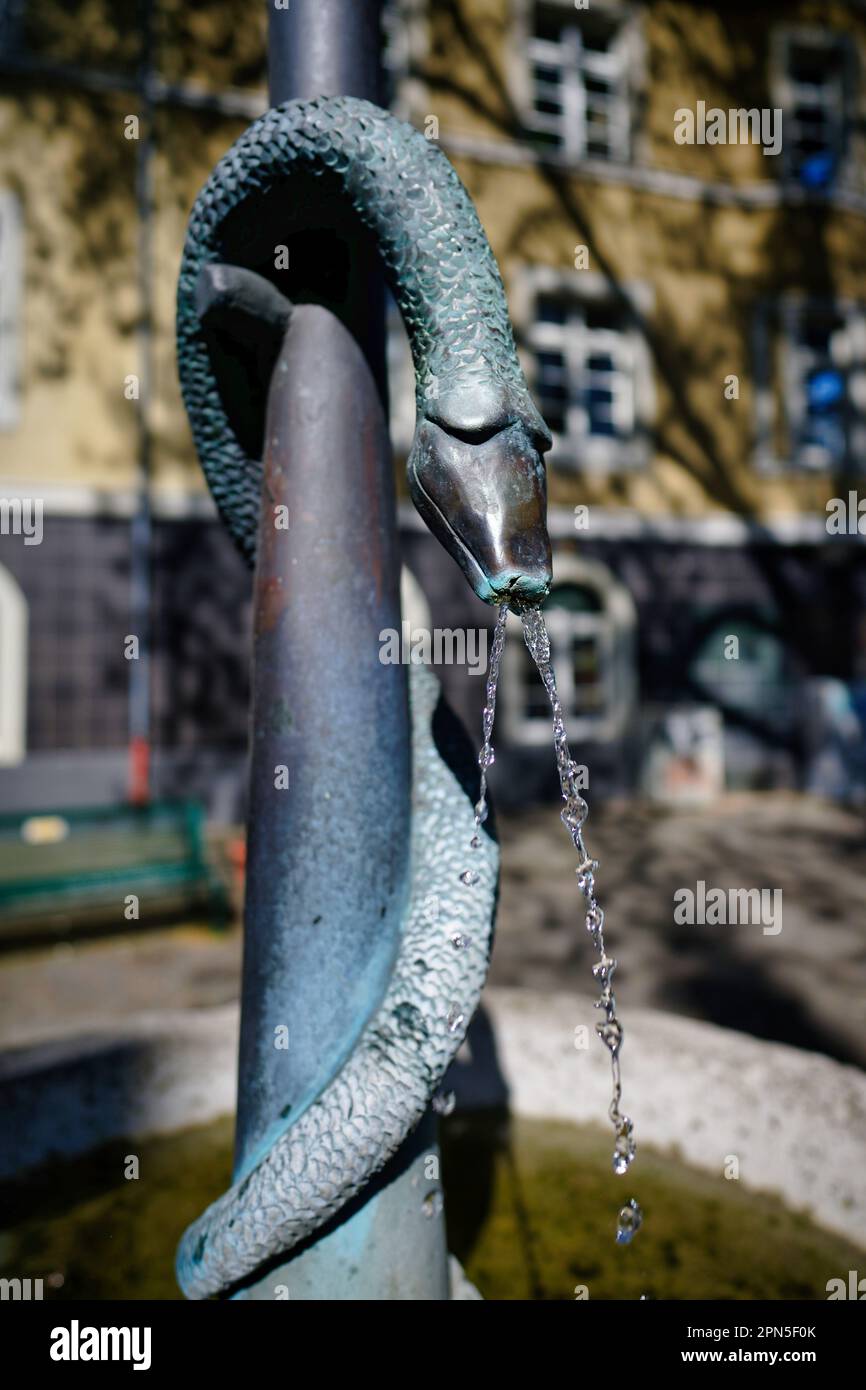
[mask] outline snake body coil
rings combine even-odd
[[[542,454],[551,441],[519,367],[499,271],[469,197],[445,156],[418,132],[367,102],[351,98],[321,98],[273,108],[247,130],[214,170],[191,214],[179,280],[177,326],[179,376],[197,450],[221,516],[247,560],[254,560],[263,465],[238,440],[223,404],[195,297],[203,273],[236,253],[237,214],[252,220],[276,196],[291,223],[293,188],[310,189],[310,175],[339,195],[373,236],[408,330],[416,374],[417,428],[408,466],[413,499],[430,527],[458,561],[478,594],[492,603],[515,594],[539,598],[551,582]],[[459,879],[474,826],[472,803],[435,744],[432,727],[438,687],[427,671],[410,668],[413,751],[411,900],[388,992],[344,1065],[307,1109],[293,1118],[264,1158],[185,1232],[178,1254],[178,1279],[188,1297],[206,1297],[247,1279],[262,1263],[287,1251],[335,1215],[399,1147],[419,1119],[461,1042],[484,983],[494,911],[498,850],[487,834],[472,860],[480,881],[469,889]],[[470,949],[454,949],[450,936],[469,936]],[[429,903],[436,898],[439,910],[430,921]]]

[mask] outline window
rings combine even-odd
[[[0,0],[0,52],[7,57],[18,52],[22,47],[22,40],[24,11],[26,0]]]
[[[532,32],[528,47],[531,87],[530,107],[526,123],[540,144],[563,152],[572,159],[595,158],[625,162],[629,157],[630,127],[626,45],[623,22],[618,18],[554,3],[535,3],[532,15]]]
[[[635,692],[634,646],[635,612],[631,596],[603,565],[560,554],[554,561],[554,586],[543,607],[560,696],[573,745],[578,739],[610,740],[622,736],[631,715]],[[503,653],[503,715],[505,736],[514,745],[548,744],[551,736],[551,712],[547,694],[517,631]],[[508,620],[519,628],[517,618]]]
[[[703,696],[719,706],[730,716],[739,716],[755,725],[780,732],[790,732],[802,714],[802,684],[804,673],[799,659],[785,644],[769,620],[751,620],[733,612],[711,629],[700,643],[689,665],[689,678]],[[727,644],[733,634],[738,638],[737,659],[726,659]]]
[[[0,428],[9,429],[17,424],[19,416],[19,392],[18,369],[19,345],[19,312],[22,275],[22,243],[19,201],[10,193],[0,191]]]
[[[413,65],[419,65],[427,46],[426,19],[427,0],[384,0],[381,12],[381,56],[383,75],[383,104],[408,121],[412,109],[420,98],[421,88],[411,76]]]
[[[391,442],[396,457],[401,460],[408,456],[414,437],[416,420],[415,371],[407,335],[397,303],[389,291],[386,304],[386,341],[389,400],[389,425]]]
[[[762,312],[755,350],[759,412],[759,459],[772,465],[814,471],[842,470],[861,473],[866,467],[866,307],[832,301],[789,299],[775,310]]]
[[[384,94],[384,104],[389,107],[394,104],[400,81],[408,69],[408,37],[406,27],[401,16],[398,0],[385,0],[381,12],[382,49],[381,54]]]
[[[806,188],[819,190],[829,188],[837,178],[847,147],[850,122],[851,87],[851,60],[846,38],[825,31],[793,30],[781,35],[781,73],[779,81],[779,100],[783,113],[785,167],[788,175]]]
[[[402,620],[409,623],[410,643],[413,634],[417,631],[430,632],[433,626],[431,612],[424,590],[413,572],[405,564],[401,566],[400,583],[400,599]]]
[[[650,366],[645,341],[637,326],[632,305],[612,298],[606,280],[587,271],[565,276],[539,268],[528,273],[529,287],[522,316],[531,323],[526,339],[531,355],[529,365],[536,401],[554,437],[552,461],[560,466],[610,470],[642,466],[649,456],[648,422],[652,411]]]
[[[620,312],[611,304],[584,304],[558,296],[540,295],[533,337],[537,367],[536,379],[539,405],[552,432],[606,439],[628,439],[634,432],[634,370],[627,332]]]
[[[847,335],[844,317],[832,309],[806,307],[788,315],[789,421],[791,453],[800,465],[807,468],[825,468],[842,465],[848,453]]]

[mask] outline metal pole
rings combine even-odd
[[[152,623],[152,525],[150,493],[152,452],[150,395],[153,384],[153,197],[154,111],[152,95],[154,33],[152,0],[139,0],[140,29],[142,46],[138,76],[139,114],[140,125],[136,167],[136,195],[138,218],[138,274],[139,298],[138,355],[138,493],[130,531],[130,630],[138,639],[138,658],[130,663],[128,727],[129,731],[128,796],[133,803],[146,803],[150,794],[151,711],[150,691]]]
[[[293,98],[310,98],[319,95],[351,95],[364,98],[378,104],[381,100],[380,27],[381,0],[291,0],[281,8],[269,0],[268,68],[271,105]]]
[[[350,246],[351,284],[341,318],[321,306],[296,307],[271,381],[265,433],[265,466],[255,590],[250,803],[238,1113],[235,1177],[243,1176],[267,1148],[275,1132],[313,1100],[347,1055],[385,988],[397,945],[408,891],[409,737],[406,670],[379,662],[379,632],[400,626],[399,563],[392,466],[382,391],[384,376],[384,292],[380,272],[359,252],[360,241]],[[447,1297],[447,1264],[442,1217],[422,1215],[424,1157],[436,1153],[434,1137],[424,1128],[335,1223],[240,1296],[271,1300],[276,1285],[287,1285],[291,1299],[437,1299]],[[271,103],[322,94],[378,97],[379,0],[294,0],[279,10],[270,2],[269,44]]]

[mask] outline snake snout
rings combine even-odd
[[[514,419],[493,433],[451,432],[443,420],[421,419],[408,461],[409,486],[415,505],[434,534],[462,568],[478,597],[491,604],[517,600],[524,604],[540,603],[549,590],[551,582],[551,550],[546,521],[546,480],[543,459],[526,423]]]
[[[542,563],[532,572],[525,569],[519,571],[507,570],[490,578],[491,601],[495,603],[506,602],[510,605],[517,603],[522,606],[533,606],[543,601],[550,589],[551,577],[549,565]]]

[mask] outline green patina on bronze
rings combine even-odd
[[[408,466],[410,489],[423,518],[465,571],[479,595],[492,603],[511,593],[536,601],[550,586],[550,563],[543,456],[551,437],[532,399],[519,364],[499,270],[470,198],[444,153],[417,131],[367,101],[344,97],[288,102],[256,120],[220,162],[197,199],[189,224],[178,286],[177,335],[179,377],[198,453],[221,515],[246,559],[254,560],[262,467],[236,417],[231,419],[221,395],[196,295],[209,268],[225,263],[279,282],[272,228],[281,245],[294,230],[331,222],[336,215],[355,219],[359,233],[372,236],[406,325],[415,367],[418,424]],[[271,320],[280,313],[266,293],[258,295],[262,314]]]
[[[353,291],[352,265],[343,264],[345,301],[330,291],[310,235],[333,248],[335,276],[341,260],[367,264],[361,244],[372,240],[385,268],[408,331],[416,372],[417,429],[406,467],[414,504],[481,598],[491,603],[541,601],[551,583],[543,455],[551,437],[532,401],[518,361],[501,278],[471,200],[442,152],[417,132],[374,105],[351,97],[289,102],[266,113],[235,142],[198,197],[189,224],[179,280],[177,334],[181,387],[205,475],[224,521],[246,558],[254,560],[263,477],[256,404],[238,407],[238,382],[246,382],[254,403],[272,372],[279,343],[290,346],[299,295],[340,313]],[[464,881],[465,850],[475,830],[472,801],[439,742],[438,688],[426,670],[412,665],[408,676],[412,720],[411,886],[398,948],[384,995],[375,1001],[337,1070],[284,1124],[268,1133],[244,1162],[252,1169],[197,1220],[180,1240],[177,1279],[190,1298],[228,1290],[329,1223],[397,1151],[425,1114],[436,1086],[459,1048],[485,980],[494,914],[498,848],[485,829],[473,859],[476,883]],[[290,286],[279,280],[280,248],[301,235],[301,270]],[[425,904],[437,898],[441,921],[463,929],[472,949],[456,950]],[[272,445],[292,478],[292,439]],[[334,373],[334,410],[351,410]],[[326,593],[313,595],[309,621]],[[316,365],[331,384],[328,361]]]

